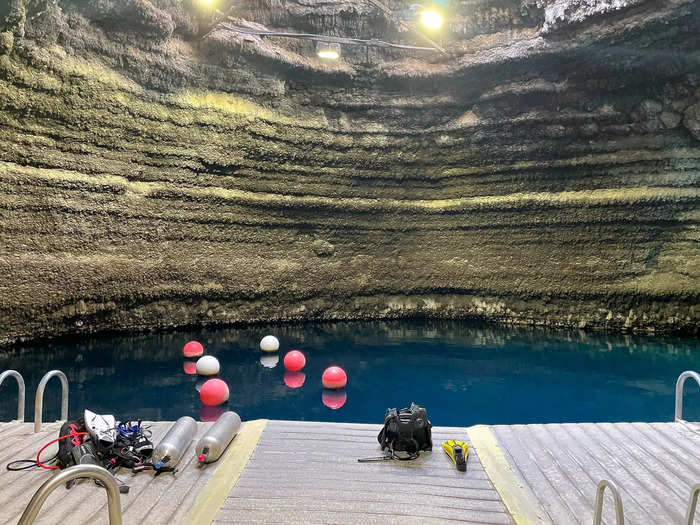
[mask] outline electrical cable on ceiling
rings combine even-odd
[[[440,48],[406,45],[387,42],[375,39],[363,39],[304,33],[297,33],[270,31],[247,28],[233,25],[224,22],[220,22],[217,27],[241,34],[253,35],[265,37],[278,37],[289,38],[310,39],[323,42],[329,42],[350,45],[362,45],[370,47],[378,47],[424,51],[440,51]]]

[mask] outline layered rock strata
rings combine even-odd
[[[328,65],[313,56],[313,42],[235,34],[216,25],[216,15],[194,2],[123,0],[38,2],[15,0],[6,8],[0,46],[0,342],[106,330],[146,329],[198,324],[304,319],[354,319],[409,316],[476,317],[517,324],[698,333],[700,285],[699,210],[700,134],[700,6],[690,1],[543,2],[479,1],[453,3],[449,26],[439,40],[448,53],[345,48],[343,61]],[[218,6],[239,26],[373,38],[424,45],[369,2],[258,1]]]

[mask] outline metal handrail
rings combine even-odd
[[[41,431],[43,412],[43,396],[45,387],[47,383],[52,377],[56,376],[60,379],[62,388],[61,405],[61,413],[60,420],[67,420],[68,416],[68,381],[66,376],[61,370],[53,370],[46,373],[41,379],[36,391],[35,398],[34,423],[34,433]]]
[[[697,508],[698,498],[700,494],[700,483],[695,485],[691,489],[689,503],[686,515],[685,525],[693,525],[694,518],[696,509]]]
[[[12,377],[16,379],[18,386],[18,396],[17,421],[22,422],[24,421],[25,407],[25,383],[20,373],[14,370],[7,370],[0,374],[0,387],[4,381],[8,377]]]
[[[122,525],[121,506],[119,489],[113,475],[102,467],[96,465],[84,464],[68,468],[43,483],[36,492],[25,509],[17,525],[31,525],[35,520],[43,504],[49,495],[57,488],[66,482],[79,477],[89,477],[101,481],[107,492],[109,521],[109,525]]]
[[[609,488],[612,493],[614,499],[615,507],[616,521],[617,525],[624,525],[623,505],[618,491],[615,485],[611,481],[603,479],[598,483],[597,487],[595,505],[595,512],[593,521],[593,525],[601,525],[602,511],[604,499],[604,494],[605,488]]]
[[[682,416],[683,408],[683,390],[685,381],[689,378],[693,378],[698,384],[700,387],[700,374],[693,371],[684,371],[678,378],[675,390],[675,421],[678,422],[683,420]]]

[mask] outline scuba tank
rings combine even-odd
[[[102,464],[98,461],[95,449],[92,442],[89,440],[85,440],[80,445],[72,447],[71,451],[73,459],[76,465],[87,464],[102,466]]]
[[[241,418],[234,412],[228,411],[223,413],[198,442],[196,446],[196,452],[197,458],[200,463],[211,463],[217,461],[238,432],[241,424]]]
[[[151,460],[156,471],[174,470],[184,453],[195,436],[197,431],[197,425],[194,419],[188,416],[183,416],[176,421],[153,451],[152,460]]]

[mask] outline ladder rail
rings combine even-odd
[[[682,413],[683,411],[683,407],[684,385],[687,379],[691,378],[695,380],[700,387],[700,374],[693,371],[685,371],[680,374],[676,383],[675,394],[675,421],[678,422],[683,421]]]
[[[602,512],[604,500],[604,493],[606,488],[610,489],[614,500],[615,505],[616,525],[624,525],[624,517],[622,500],[614,483],[606,479],[602,479],[597,485],[595,505],[595,512],[593,521],[593,525],[600,525],[602,518]]]
[[[0,374],[0,387],[6,378],[11,377],[15,379],[18,385],[17,420],[19,422],[24,422],[25,406],[25,399],[26,389],[24,380],[22,376],[18,371],[9,369]]]
[[[700,494],[700,483],[694,485],[691,489],[688,508],[686,514],[685,525],[693,525],[695,513],[697,508],[698,498]]]
[[[43,412],[43,401],[45,386],[52,377],[58,377],[61,383],[62,390],[61,401],[61,413],[60,420],[68,420],[68,398],[69,390],[67,377],[61,370],[51,370],[42,377],[36,391],[35,398],[34,421],[34,433],[41,431]]]
[[[113,475],[102,467],[96,465],[84,464],[65,469],[42,484],[33,496],[22,515],[17,525],[31,525],[35,520],[44,502],[53,491],[66,482],[79,477],[87,477],[95,479],[101,482],[107,492],[109,525],[122,525],[121,506],[119,489]]]

